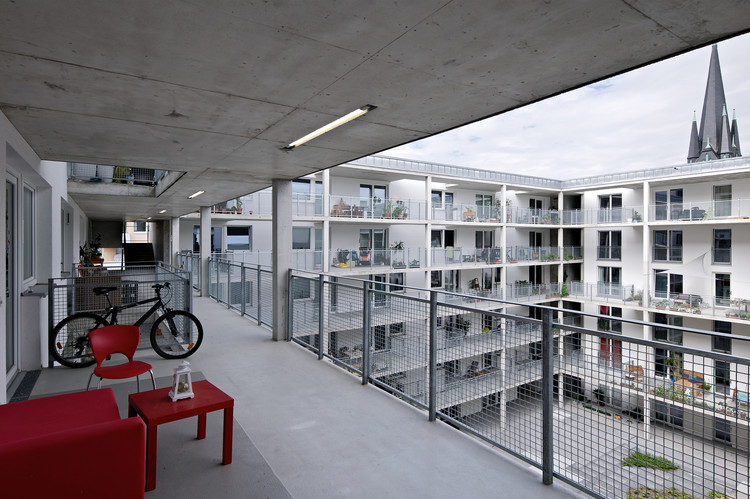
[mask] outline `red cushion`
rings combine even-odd
[[[120,420],[118,408],[111,388],[60,395],[0,405],[0,442],[10,442],[46,434],[113,420]]]
[[[134,377],[147,372],[152,369],[151,365],[147,363],[139,361],[133,361],[116,365],[99,366],[94,369],[94,374],[100,378],[111,379],[121,379]]]

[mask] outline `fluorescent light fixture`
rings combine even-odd
[[[354,111],[353,111],[342,117],[316,130],[293,142],[283,149],[290,150],[311,140],[359,117],[376,108],[378,106],[366,105]]]
[[[188,199],[192,199],[206,192],[204,190],[200,190],[188,196]]]
[[[151,220],[153,218],[151,217],[147,217],[147,220]]]
[[[167,211],[168,210],[164,209],[158,212],[161,214],[163,214],[167,212]]]

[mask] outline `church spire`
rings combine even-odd
[[[688,156],[688,162],[693,162],[697,160],[709,160],[739,156],[739,138],[737,134],[736,118],[732,120],[731,129],[726,110],[726,103],[717,45],[713,44],[712,48],[708,75],[700,123],[697,133],[697,137],[694,136],[696,124],[694,120],[691,133]],[[694,143],[703,145],[702,152],[696,155],[694,149]]]
[[[688,163],[694,162],[700,157],[701,147],[701,141],[699,137],[697,126],[695,111],[694,110],[693,116],[690,141],[688,155]]]

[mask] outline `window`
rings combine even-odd
[[[611,194],[609,195],[599,195],[599,202],[598,223],[604,223],[620,222],[623,220],[622,199],[622,194]]]
[[[479,249],[490,248],[492,247],[493,243],[492,243],[494,232],[490,230],[491,231],[475,231],[475,248]]]
[[[292,200],[309,200],[311,196],[310,187],[310,180],[305,180],[300,179],[292,181]]]
[[[732,206],[732,185],[721,185],[719,186],[713,186],[714,217],[726,217],[731,216]]]
[[[389,285],[390,283],[389,292],[403,291],[404,279],[404,273],[393,273],[389,275]]]
[[[730,306],[731,286],[731,274],[717,273],[715,276],[715,293],[716,305],[721,306]]]
[[[683,293],[683,276],[680,274],[670,274],[665,271],[655,270],[655,297],[669,298],[677,294]]]
[[[715,373],[716,391],[720,393],[727,393],[731,384],[731,364],[725,361],[715,360]]]
[[[654,233],[654,261],[671,261],[678,262],[682,261],[682,250],[683,242],[681,230],[656,230]]]
[[[431,233],[431,247],[434,248],[438,248],[442,247],[442,231],[440,230],[432,230]]]
[[[311,249],[311,242],[310,229],[306,227],[302,228],[293,228],[292,239],[292,249]]]
[[[615,295],[619,295],[621,282],[621,268],[617,267],[600,267],[598,269],[598,296]]]
[[[731,256],[732,236],[731,229],[715,229],[713,232],[713,246],[712,251],[714,264],[731,263]]]
[[[441,288],[442,286],[442,272],[440,271],[431,271],[431,288]]]
[[[375,351],[380,351],[387,350],[389,346],[389,338],[386,332],[386,325],[377,325],[373,327],[373,346]]]
[[[363,215],[367,217],[367,213],[372,213],[374,218],[381,218],[385,215],[386,207],[386,187],[383,186],[360,184],[360,208],[364,211]]]
[[[23,188],[23,280],[34,278],[35,264],[35,220],[34,191],[25,184]]]
[[[146,232],[147,230],[146,222],[142,221],[138,222],[138,221],[133,223],[133,231],[136,232]]]
[[[460,270],[447,270],[443,271],[444,285],[444,289],[447,291],[451,291],[456,292],[459,290],[460,278]]]
[[[598,259],[607,260],[621,260],[621,246],[622,242],[621,231],[599,231]]]
[[[491,217],[492,205],[492,195],[476,194],[475,199],[477,207],[477,215],[480,220],[485,220]]]
[[[682,345],[683,335],[681,330],[666,328],[656,326],[658,327],[654,327],[654,340],[659,341]],[[680,327],[683,326],[683,317],[668,317],[664,314],[658,313],[654,317],[654,323]]]
[[[387,304],[386,285],[387,279],[385,274],[370,275],[370,280],[375,281],[375,282],[371,284],[372,288],[375,292],[373,294],[373,306],[384,306]]]
[[[600,343],[599,360],[600,364],[618,368],[620,368],[622,363],[622,342],[611,338],[600,337]],[[604,318],[597,318],[597,330],[620,332],[622,331],[622,322],[617,320]],[[622,317],[622,309],[620,308],[605,306],[599,306],[599,315],[614,317]]]
[[[433,208],[442,208],[443,201],[443,195],[442,191],[431,191],[431,203]]]
[[[732,340],[729,338],[712,336],[712,350],[718,352],[730,354],[732,353]],[[714,321],[714,331],[720,333],[731,334],[732,330],[732,325],[730,322],[720,321]]]
[[[227,250],[231,251],[252,250],[251,239],[251,233],[252,227],[246,227],[227,226]]]
[[[655,191],[655,220],[664,220],[673,219],[671,220],[682,218],[683,212],[682,202],[683,202],[683,189],[672,189],[668,191]]]

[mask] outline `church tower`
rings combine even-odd
[[[730,127],[719,60],[717,45],[713,45],[710,60],[708,77],[699,128],[696,122],[695,112],[693,117],[688,154],[688,163],[736,157],[741,156],[737,121],[734,113]]]

